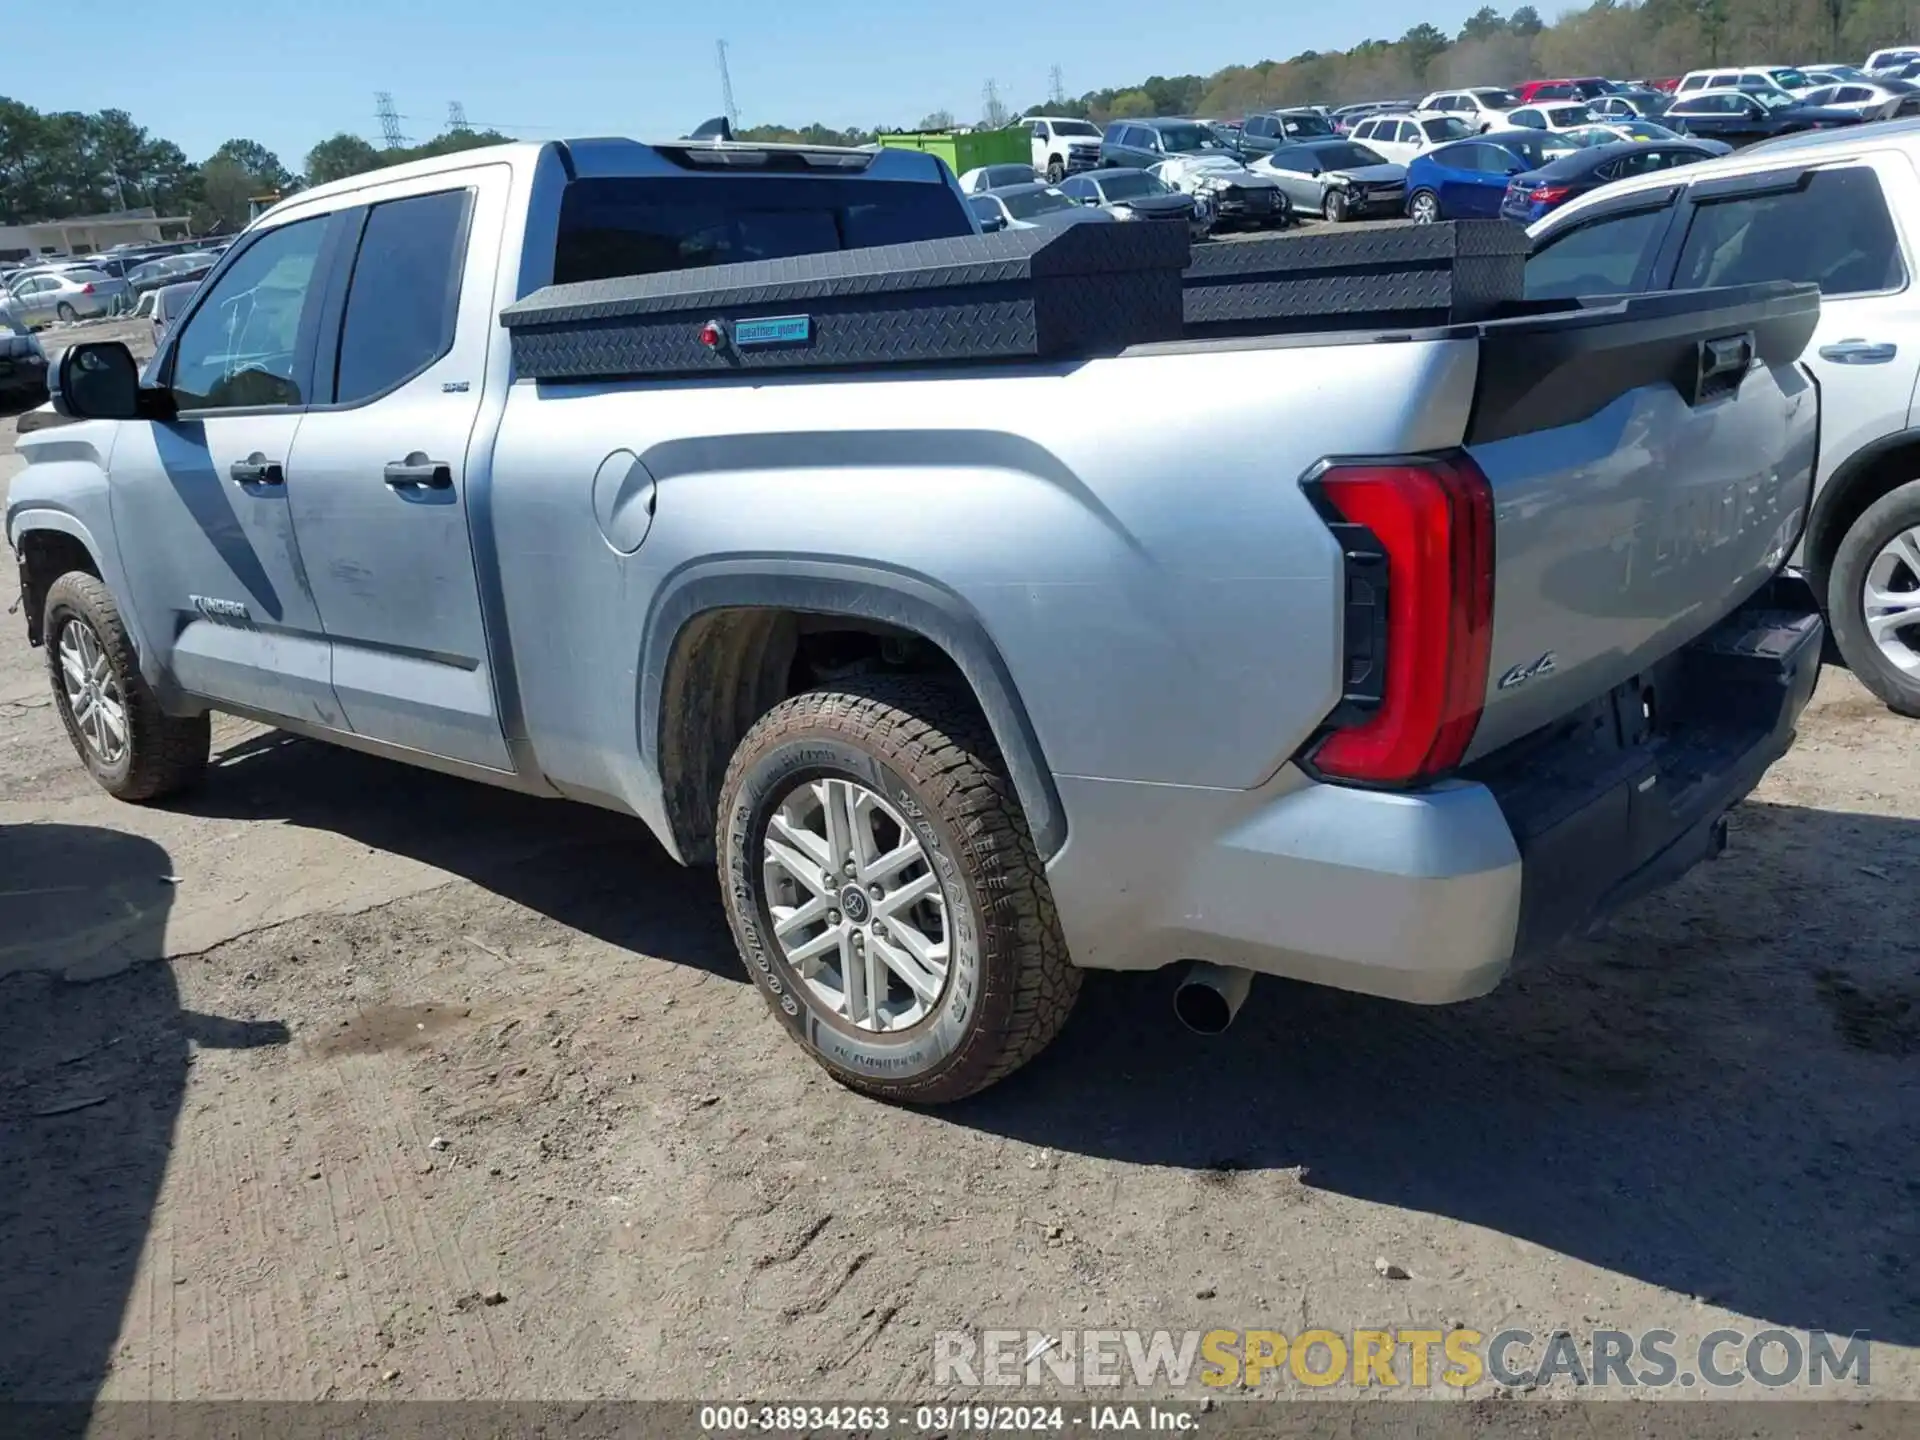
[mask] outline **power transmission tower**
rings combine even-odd
[[[390,92],[376,92],[376,112],[380,125],[385,148],[396,149],[404,147],[406,139],[400,128],[400,118]]]
[[[448,103],[447,129],[451,132],[469,132],[471,127],[467,118],[463,103],[456,100]]]
[[[1004,127],[1008,119],[1006,108],[998,96],[997,82],[989,77],[983,89],[983,104],[982,123],[988,129],[998,129]]]
[[[1056,63],[1049,70],[1049,103],[1056,108],[1063,106],[1067,100],[1064,88],[1062,67]]]
[[[738,129],[740,120],[730,76],[727,54],[728,50],[728,41],[721,39],[716,41],[717,63],[722,87],[723,111],[731,127]]]

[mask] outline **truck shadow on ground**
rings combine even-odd
[[[1870,1332],[1876,1341],[1920,1343],[1920,987],[1910,897],[1920,872],[1920,823],[1753,803],[1737,812],[1728,856],[1474,1003],[1428,1010],[1275,980],[1259,981],[1234,1028],[1211,1042],[1180,1033],[1170,1015],[1171,975],[1093,977],[1067,1034],[1030,1070],[943,1117],[1030,1144],[1135,1163],[1212,1169],[1228,1187],[1259,1171],[1297,1168],[1304,1186],[1469,1222],[1779,1325]]]
[[[727,929],[711,864],[683,867],[671,858],[639,819],[579,804],[522,795],[270,731],[217,753],[205,784],[174,804],[183,813],[237,820],[272,820],[346,836],[381,852],[402,855],[446,871],[597,939],[745,983],[748,978]]]
[[[193,1047],[239,1048],[286,1043],[288,1031],[277,1022],[222,1019],[182,1010],[169,966],[142,964],[82,983],[34,967],[111,927],[122,964],[160,956],[171,895],[168,854],[152,841],[93,827],[37,824],[0,827],[0,1118],[0,1324],[0,1400],[82,1402],[41,1419],[43,1434],[84,1433],[87,1410],[109,1372],[170,1155]],[[171,1287],[172,1277],[160,1274],[152,1283]]]

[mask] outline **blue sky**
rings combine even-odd
[[[592,134],[676,135],[721,109],[713,41],[727,38],[737,102],[746,123],[910,124],[935,108],[975,117],[988,76],[1010,106],[1042,101],[1051,64],[1059,63],[1070,95],[1159,74],[1208,73],[1223,66],[1397,36],[1424,19],[1451,33],[1479,6],[1466,0],[1375,0],[1366,6],[1173,4],[1123,0],[1062,4],[1038,0],[959,0],[933,5],[864,0],[726,0],[722,3],[490,0],[254,0],[243,6],[201,2],[165,7],[164,23],[117,62],[57,45],[33,63],[7,65],[0,92],[45,110],[121,108],[198,160],[230,136],[259,139],[296,170],[313,142],[344,129],[379,142],[373,92],[391,91],[410,139],[426,139],[444,127],[449,100],[461,101],[471,122],[533,139]],[[145,35],[156,22],[152,8],[126,5],[128,34]],[[120,3],[88,10],[111,34]]]

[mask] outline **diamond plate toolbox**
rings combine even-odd
[[[1501,221],[1468,221],[1419,226],[1407,224],[1355,229],[1329,226],[1302,233],[1197,247],[1185,276],[1184,318],[1189,339],[1315,331],[1411,328],[1478,322],[1495,318],[1523,298],[1528,237],[1520,227]]]
[[[1183,226],[1081,223],[1054,229],[1026,230],[551,286],[508,306],[500,316],[510,333],[516,375],[552,381],[644,376],[692,376],[821,368],[1112,354],[1136,344],[1182,338],[1182,273],[1191,251]]]

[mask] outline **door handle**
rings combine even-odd
[[[1821,347],[1818,353],[1824,359],[1834,363],[1846,365],[1870,365],[1890,363],[1898,355],[1898,345],[1889,342],[1883,343],[1870,342],[1862,339],[1848,339],[1837,343]]]
[[[243,460],[233,462],[230,467],[230,476],[234,483],[244,485],[280,486],[285,484],[283,467],[279,462],[269,461],[261,452],[255,452]]]
[[[443,490],[452,488],[451,468],[449,464],[432,460],[422,452],[413,452],[402,461],[388,462],[384,469],[385,484],[396,489],[407,488]]]

